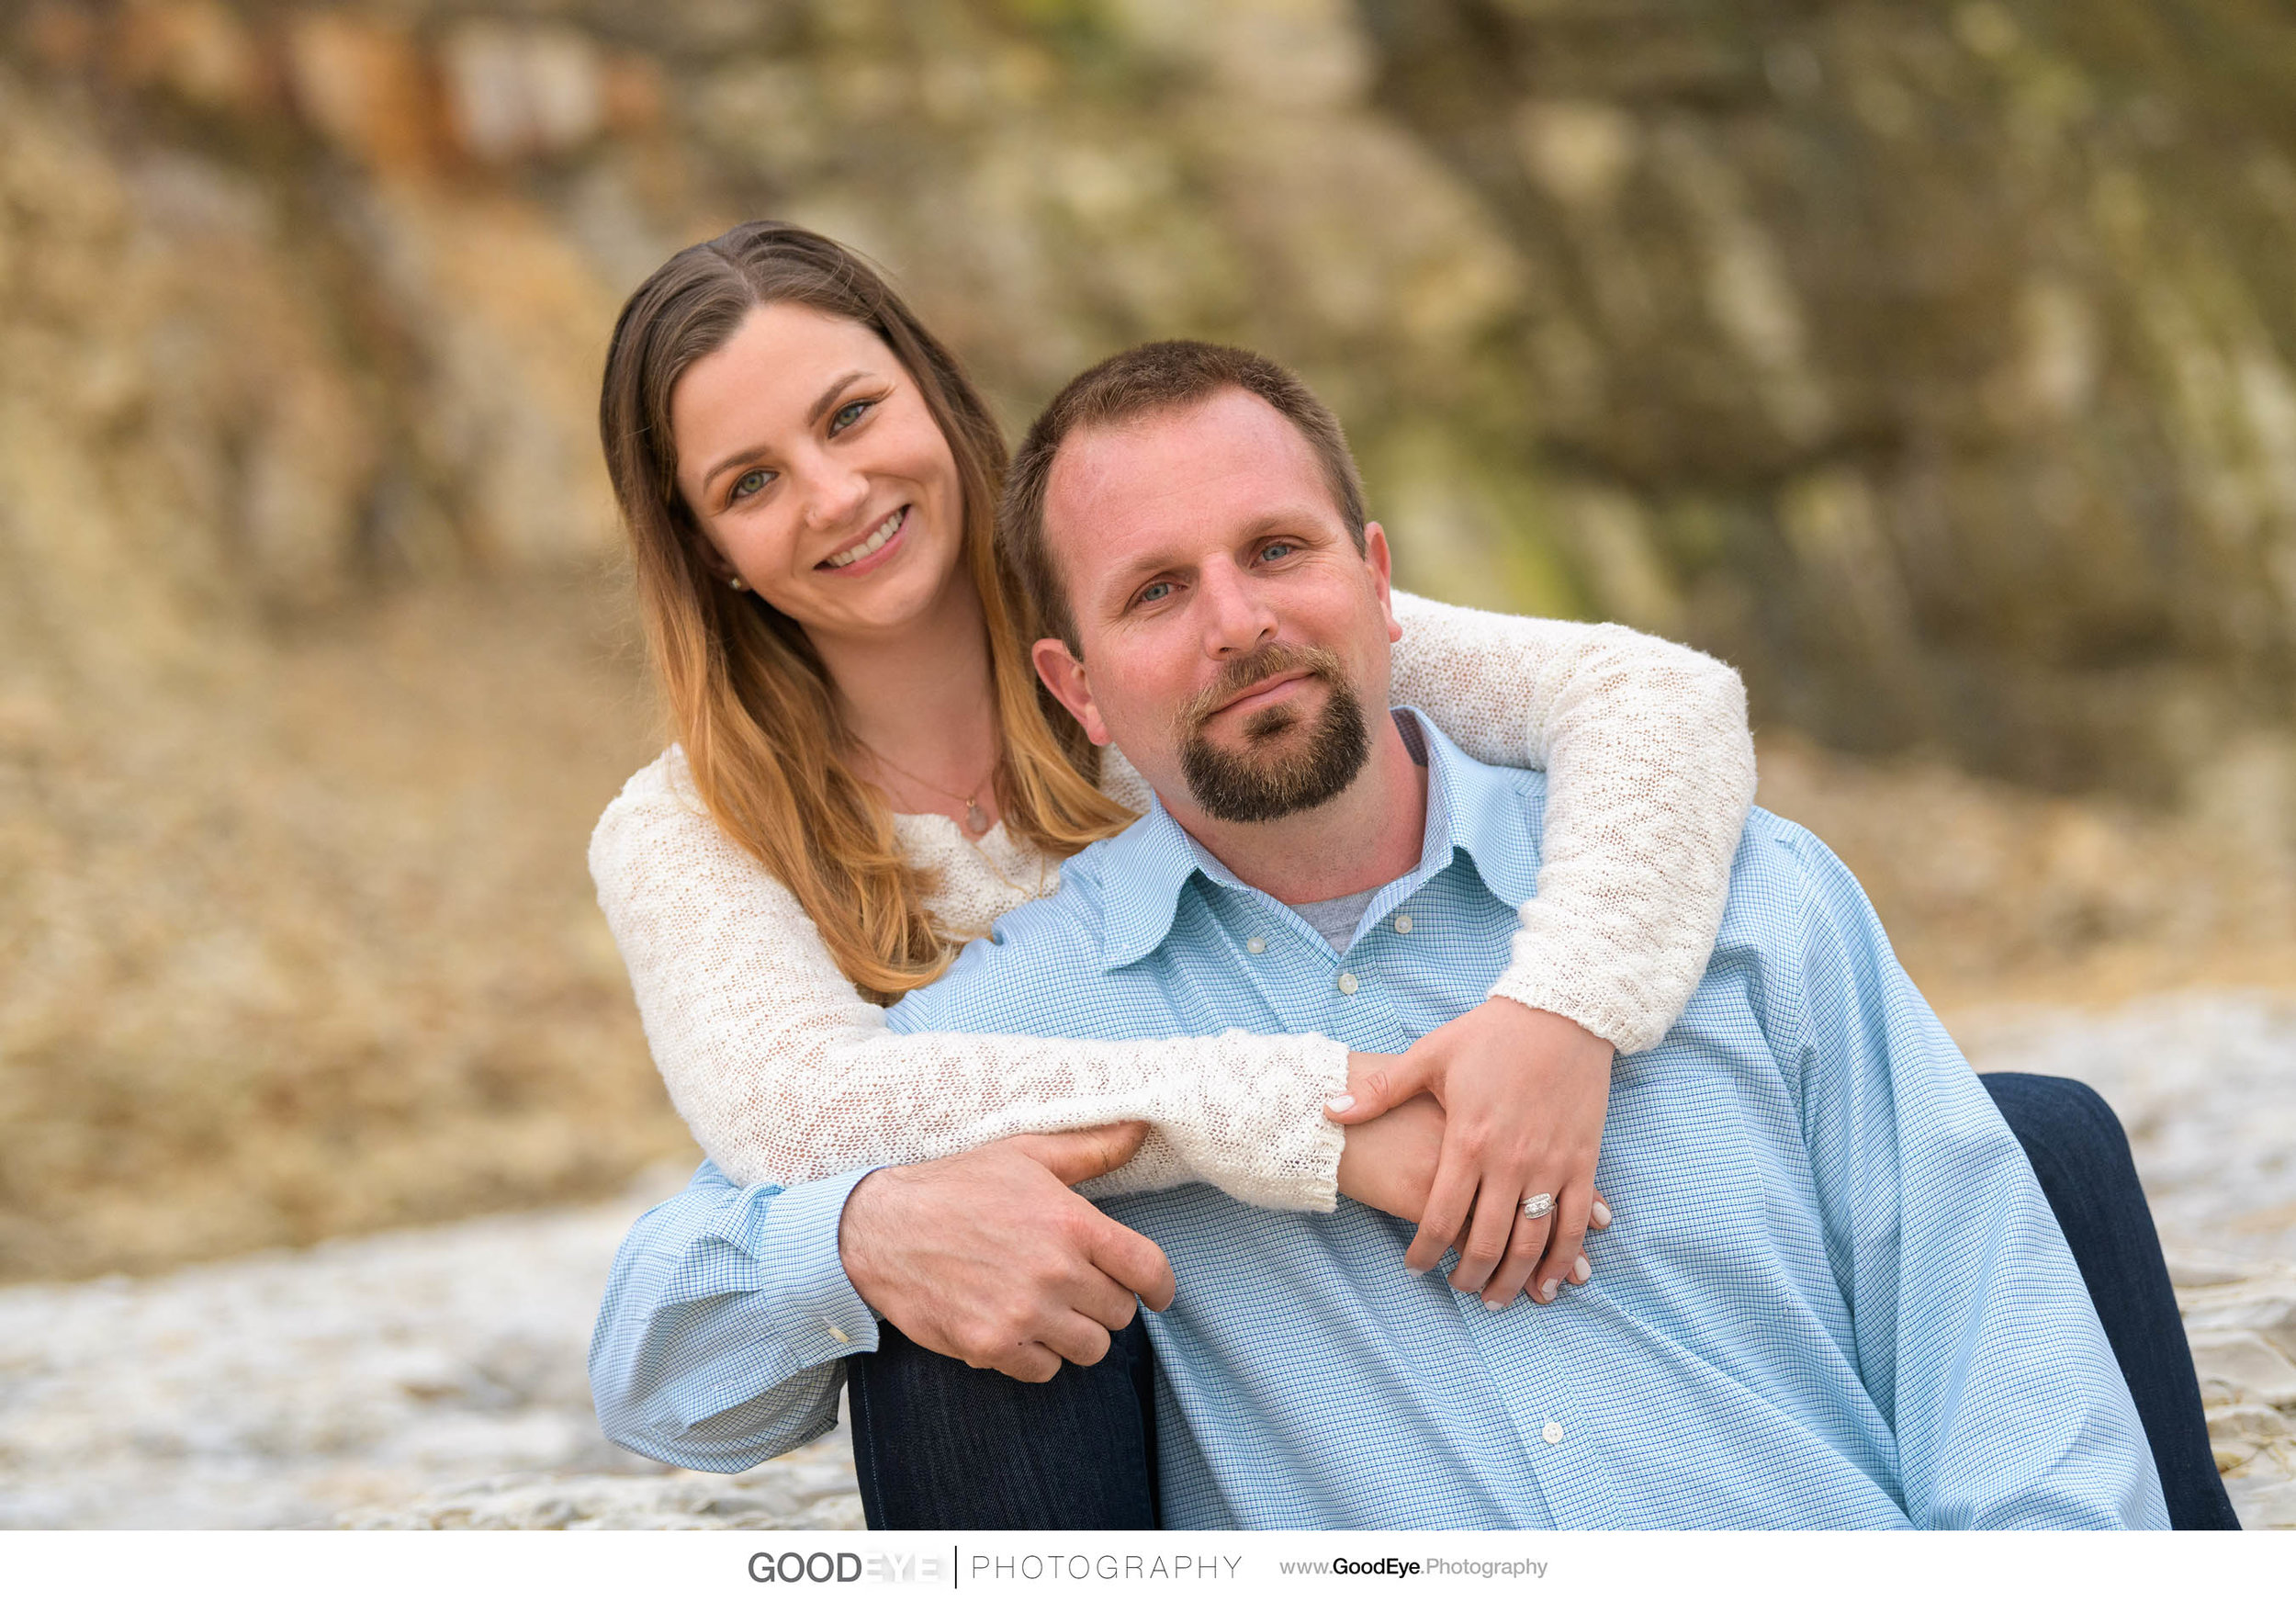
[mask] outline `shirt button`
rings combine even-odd
[[[1260,954],[1264,953],[1266,948],[1266,943],[1263,938],[1255,936],[1248,938],[1245,943],[1247,951],[1253,954]]]
[[[1336,982],[1338,989],[1344,994],[1353,995],[1358,987],[1358,982],[1352,973],[1343,973],[1339,975]]]
[[[1558,1422],[1549,1419],[1544,1424],[1541,1433],[1543,1439],[1549,1445],[1559,1444],[1564,1438],[1564,1427]]]
[[[850,1337],[842,1329],[833,1325],[827,1326],[827,1332],[834,1340],[840,1344],[849,1343]]]
[[[1397,932],[1406,934],[1411,933],[1413,927],[1413,919],[1409,913],[1397,915],[1394,920],[1394,927]]]

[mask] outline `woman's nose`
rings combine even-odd
[[[805,507],[807,524],[814,528],[829,528],[851,519],[861,508],[868,493],[868,476],[853,469],[824,462],[816,465],[807,475]]]

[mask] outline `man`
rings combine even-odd
[[[1141,1292],[1154,1338],[1164,1520],[1175,1526],[2165,1526],[2158,1482],[2127,1393],[2060,1234],[2010,1134],[1900,969],[1850,874],[1806,832],[1757,812],[1734,865],[1730,907],[1705,980],[1667,1041],[1616,1066],[1602,1175],[1617,1209],[1599,1279],[1543,1308],[1502,1308],[1406,1269],[1412,1108],[1347,1151],[1388,1163],[1328,1216],[1257,1211],[1199,1185],[1107,1204],[1121,1229],[1084,1220],[1022,1148],[798,1188],[725,1228],[729,1186],[709,1176],[641,1227],[658,1269],[619,1263],[592,1359],[602,1418],[625,1445],[696,1466],[739,1467],[816,1435],[833,1416],[838,1357],[869,1348],[878,1314],[940,1350],[1038,1365],[1097,1355]],[[1056,638],[1038,644],[1039,672],[1097,741],[1120,744],[1159,799],[1148,818],[1067,864],[1058,895],[1023,908],[891,1015],[899,1028],[1120,1038],[1220,1031],[1319,1032],[1364,1050],[1394,1051],[1482,998],[1537,874],[1543,777],[1476,764],[1414,715],[1388,707],[1388,552],[1328,415],[1290,376],[1247,354],[1179,342],[1126,353],[1077,379],[1039,422],[1014,468],[1008,531]],[[1049,1223],[1005,1265],[984,1228],[1010,1194],[1039,1196]],[[744,1295],[706,1294],[680,1267],[726,1254],[754,1268]],[[1093,1166],[1072,1147],[1036,1148],[1073,1179]]]

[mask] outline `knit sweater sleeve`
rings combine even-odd
[[[1393,604],[1404,632],[1393,656],[1393,700],[1423,708],[1466,752],[1486,762],[1546,769],[1549,775],[1537,896],[1523,905],[1511,963],[1490,992],[1571,1018],[1626,1054],[1657,1044],[1701,980],[1721,922],[1732,862],[1755,790],[1755,762],[1742,685],[1735,670],[1697,651],[1620,626],[1492,615],[1396,592]]]
[[[674,749],[633,778],[604,813],[592,837],[589,861],[602,908],[628,969],[650,1049],[676,1107],[708,1156],[736,1182],[796,1185],[870,1165],[927,1161],[1019,1133],[1056,1131],[1135,1118],[1151,1122],[1154,1133],[1133,1161],[1089,1190],[1097,1194],[1158,1190],[1200,1179],[1253,1205],[1322,1212],[1333,1207],[1343,1132],[1322,1110],[1346,1082],[1346,1049],[1318,1036],[1255,1037],[1234,1032],[1214,1037],[1111,1043],[895,1032],[843,976],[792,893],[720,831],[689,790],[681,754]]]
[[[1245,1036],[1119,1043],[894,1032],[842,976],[794,897],[715,827],[684,784],[682,756],[673,750],[635,776],[599,822],[589,859],[601,903],[629,972],[650,1047],[676,1106],[705,1151],[737,1183],[800,1184],[870,1164],[923,1161],[1007,1136],[1139,1117],[1155,1130],[1139,1157],[1092,1189],[1120,1194],[1202,1179],[1253,1205],[1322,1211],[1333,1206],[1342,1133],[1321,1111],[1345,1082],[1345,1049],[1319,1036]],[[1475,613],[1398,593],[1394,699],[1422,707],[1475,758],[1550,770],[1539,896],[1524,906],[1512,962],[1491,993],[1571,1017],[1628,1053],[1656,1044],[1697,984],[1718,927],[1731,858],[1753,790],[1753,757],[1738,675],[1703,654],[1622,628]],[[1135,807],[1147,802],[1136,774],[1112,753],[1105,787]]]

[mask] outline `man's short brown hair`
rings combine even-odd
[[[1170,340],[1142,344],[1109,358],[1073,378],[1033,422],[1007,477],[998,536],[1033,604],[1040,629],[1057,636],[1074,651],[1082,651],[1073,616],[1044,528],[1044,505],[1052,466],[1063,442],[1079,429],[1112,425],[1203,401],[1223,389],[1239,389],[1264,400],[1293,424],[1315,452],[1334,502],[1359,552],[1365,549],[1366,507],[1360,476],[1337,419],[1295,374],[1272,360],[1241,348],[1189,340]]]

